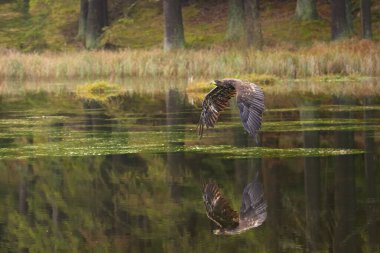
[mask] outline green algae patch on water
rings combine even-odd
[[[106,81],[102,80],[97,80],[97,81],[78,86],[76,90],[76,94],[80,97],[85,99],[98,101],[102,102],[107,100],[109,97],[116,96],[122,94],[123,91],[121,86],[117,84],[110,83]]]
[[[261,128],[260,132],[295,132],[318,131],[359,131],[380,130],[380,120],[376,119],[340,119],[322,118],[320,119],[305,120],[271,121],[264,121]],[[206,129],[204,133],[205,137],[209,137],[219,133],[217,132],[231,129],[235,129],[244,132],[243,127],[240,121],[239,116],[235,116],[231,122],[218,122],[214,128]],[[189,124],[188,127],[192,127]]]
[[[185,149],[187,152],[204,153],[212,154],[220,156],[227,159],[234,159],[272,157],[316,157],[329,156],[346,155],[363,154],[364,150],[354,149],[323,148],[297,148],[283,149],[277,148],[255,147],[236,147],[228,145],[219,145],[217,146],[194,146],[186,147]]]
[[[286,121],[277,121],[265,122],[261,131],[264,132],[295,132],[318,131],[347,131],[380,130],[380,126],[378,120],[350,119],[312,119],[314,120]]]
[[[292,148],[288,149],[257,147],[237,147],[229,145],[183,145],[183,142],[175,142],[178,133],[172,133],[172,140],[163,141],[167,138],[168,133],[162,132],[157,134],[149,133],[139,133],[139,135],[149,135],[139,140],[133,137],[134,133],[123,134],[99,135],[95,137],[85,136],[72,136],[64,141],[56,142],[45,142],[41,143],[20,145],[17,147],[12,147],[0,148],[0,159],[21,159],[43,157],[73,157],[107,155],[116,154],[132,154],[145,153],[149,154],[185,152],[186,153],[200,153],[208,155],[216,155],[222,158],[229,159],[255,158],[266,157],[313,157],[361,154],[365,152],[363,150],[355,149],[323,148]]]

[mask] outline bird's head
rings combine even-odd
[[[235,85],[242,82],[241,80],[232,78],[226,78],[222,80],[215,80],[211,82],[212,84],[217,86],[220,87],[227,87],[231,86],[235,87]]]
[[[223,82],[219,80],[214,80],[210,83],[213,85],[218,86],[222,86],[222,84]]]

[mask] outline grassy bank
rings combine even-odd
[[[165,77],[198,78],[206,77],[219,78],[253,73],[262,74],[267,74],[282,78],[289,78],[293,79],[327,75],[345,75],[380,76],[380,43],[364,41],[348,41],[337,43],[319,43],[307,48],[296,50],[274,48],[262,51],[249,50],[241,51],[234,49],[229,50],[218,48],[210,49],[188,50],[166,53],[159,49],[146,50],[142,49],[134,49],[118,51],[95,51],[89,52],[85,51],[62,53],[22,53],[14,51],[5,51],[0,54],[0,79],[34,80],[45,79],[88,78],[120,78],[132,76],[137,77]]]

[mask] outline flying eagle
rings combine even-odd
[[[267,214],[266,210],[267,206],[264,196],[262,186],[258,179],[258,175],[256,178],[244,188],[242,199],[242,203],[239,214],[234,210],[231,207],[226,199],[221,194],[220,190],[215,182],[211,182],[204,184],[203,191],[203,200],[208,218],[214,222],[218,227],[218,229],[214,230],[214,234],[218,235],[222,234],[227,235],[232,235],[241,233],[252,228],[260,226],[265,221]]]
[[[251,136],[256,137],[256,133],[261,128],[262,116],[264,109],[264,95],[262,89],[255,84],[237,79],[224,79],[222,80],[215,80],[211,83],[217,86],[206,95],[202,105],[202,110],[198,126],[198,133],[201,139],[203,137],[204,126],[208,127],[214,127],[220,113],[227,105],[229,100],[237,93],[237,104],[239,108],[241,121],[245,129]]]

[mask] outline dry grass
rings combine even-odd
[[[60,53],[31,53],[27,54],[14,51],[5,51],[0,54],[0,79],[38,80],[43,79],[88,78],[117,78],[130,76],[145,77],[170,77],[221,78],[229,76],[239,76],[252,73],[273,75],[282,78],[301,78],[328,75],[347,75],[380,76],[380,43],[362,40],[351,40],[338,43],[320,43],[308,48],[296,49],[267,49],[263,51],[227,49],[220,48],[197,50],[184,50],[168,53],[164,53],[161,49],[146,50],[98,51],[86,52],[88,51]]]

